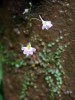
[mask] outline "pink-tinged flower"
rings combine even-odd
[[[53,26],[51,22],[52,21],[44,21],[40,15],[39,16],[42,22],[42,30],[46,29],[47,30]]]
[[[22,47],[21,50],[23,50],[23,54],[27,55],[25,56],[33,55],[34,52],[36,52],[36,49],[31,47],[31,44],[29,42],[28,45],[26,47]]]

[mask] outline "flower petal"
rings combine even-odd
[[[21,50],[23,50],[27,47],[21,47]]]

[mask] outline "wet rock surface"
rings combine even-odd
[[[51,20],[53,24],[53,26],[51,30],[49,30],[49,34],[51,35],[46,34],[46,35],[44,34],[48,31],[43,31],[42,33],[40,26],[41,28],[41,25],[39,21],[33,21],[33,32],[34,30],[33,38],[37,36],[34,34],[37,34],[38,38],[42,37],[45,41],[46,42],[50,41],[50,40],[54,41],[53,40],[60,35],[66,34],[67,36],[64,41],[63,44],[67,43],[65,42],[70,42],[70,44],[63,55],[64,61],[64,65],[63,65],[66,75],[65,73],[64,84],[62,87],[62,100],[75,100],[75,59],[74,61],[75,57],[75,0],[44,0],[41,4],[36,7],[36,9],[33,9],[32,14],[34,17],[39,18],[38,16],[40,15],[44,18],[43,19]],[[2,18],[4,24],[6,31],[5,29],[5,34],[3,39],[4,39],[6,46],[7,49],[8,47],[8,50],[13,49],[18,52],[20,53],[21,51],[20,52],[21,43],[24,44],[26,44],[28,40],[28,35],[25,35],[27,33],[28,34],[27,29],[25,25],[25,23],[22,25],[20,25],[20,29],[16,24],[10,32],[10,16],[11,16],[13,12],[18,14],[22,12],[23,10],[21,11],[22,8],[21,8],[23,5],[23,9],[28,8],[24,4],[19,1],[16,0],[16,2],[11,0],[12,1],[8,2],[6,6],[2,8],[1,6],[0,12],[1,10],[0,18]],[[24,71],[28,71],[29,70],[28,68],[20,70],[16,70],[16,74],[15,71],[14,72],[13,68],[9,67],[5,66],[3,67],[4,71],[4,86],[5,96],[5,100],[19,100],[19,96],[21,91],[21,85]],[[38,79],[35,83],[38,84],[38,88],[36,92],[34,88],[32,89],[31,87],[28,91],[28,94],[25,100],[49,100],[48,95],[49,97],[49,92],[48,88],[44,82],[43,76],[39,78]],[[34,45],[36,42],[38,46],[37,39],[36,37]],[[9,36],[10,34],[12,38],[13,36],[13,41]],[[40,47],[36,46],[38,49],[37,51],[39,51],[39,48]],[[56,95],[57,100],[59,100],[59,99]],[[24,31],[24,26],[25,28],[25,34]],[[37,71],[41,72],[39,70],[39,69]],[[15,4],[16,6],[13,5]],[[18,28],[16,28],[17,26]],[[15,44],[14,42],[15,40]],[[14,44],[14,48],[13,46]]]

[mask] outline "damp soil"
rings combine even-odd
[[[39,15],[41,15],[42,16],[44,20],[51,20],[53,25],[53,26],[47,33],[46,29],[45,31],[41,30],[41,22],[37,20],[33,20],[33,31],[32,38],[33,46],[37,49],[37,53],[31,58],[33,59],[37,59],[37,55],[38,53],[42,48],[38,39],[41,38],[47,43],[51,41],[54,41],[59,35],[63,35],[65,34],[67,35],[63,41],[62,45],[68,42],[70,42],[70,44],[62,56],[64,60],[64,62],[63,67],[65,72],[65,76],[62,88],[62,93],[61,100],[75,100],[75,0],[53,0],[54,2],[51,0],[41,0],[41,3],[35,4],[37,5],[33,7],[32,12],[33,17],[39,19]],[[14,60],[24,57],[24,56],[21,51],[21,44],[22,44],[26,45],[30,40],[29,41],[30,36],[29,33],[27,25],[26,27],[26,22],[22,21],[24,20],[18,21],[17,22],[17,18],[13,23],[11,19],[13,18],[14,20],[15,16],[20,17],[20,14],[21,16],[24,9],[24,5],[22,1],[21,3],[21,0],[15,1],[12,0],[7,3],[6,1],[1,7],[0,10],[0,18],[3,22],[5,31],[4,32],[2,41],[3,41],[5,45],[6,51],[10,52],[11,50],[16,52],[18,55],[18,57]],[[37,75],[40,70],[38,65],[38,69],[36,71],[36,68],[29,69],[29,67],[17,68],[9,66],[8,66],[4,64],[3,68],[4,76],[4,88],[5,100],[21,100],[19,99],[21,91],[21,90],[24,74],[25,73],[27,72],[35,74],[34,75],[36,80],[35,83],[38,87],[38,89],[36,90],[32,87],[29,88],[27,92],[27,98],[26,96],[25,100],[49,100],[49,90],[44,80],[44,76],[39,76]],[[20,32],[20,34],[15,31],[14,32],[14,28],[18,28]],[[58,96],[56,96],[56,100],[59,100]],[[17,24],[15,23],[16,21],[17,23]],[[26,7],[27,3],[25,6]]]

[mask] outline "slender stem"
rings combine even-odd
[[[39,16],[42,22],[44,21],[40,15]]]
[[[33,19],[40,21],[42,20],[35,18],[31,18],[31,20],[35,20]]]

